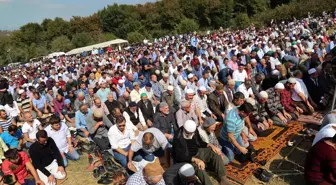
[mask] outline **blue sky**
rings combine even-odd
[[[73,16],[87,16],[96,12],[106,6],[110,4],[118,3],[119,4],[141,4],[147,2],[153,2],[156,0],[56,0],[0,0],[0,30],[12,30],[19,29],[23,25],[29,22],[36,22],[41,23],[44,18],[50,18],[61,17],[68,20]]]

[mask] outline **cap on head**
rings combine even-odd
[[[275,89],[281,89],[281,90],[285,88],[283,83],[279,83],[281,82],[277,83],[275,86]]]
[[[312,68],[308,70],[308,74],[310,75],[313,74],[317,72],[315,68]]]
[[[268,93],[266,91],[263,91],[259,92],[259,97],[265,99],[269,98],[268,97]]]
[[[191,133],[195,132],[197,127],[196,123],[192,120],[187,120],[184,124],[183,126],[186,131],[190,133]]]
[[[167,90],[172,91],[174,90],[174,86],[169,85],[167,89]]]
[[[203,125],[204,128],[207,128],[215,124],[216,124],[216,120],[215,119],[211,117],[207,117],[204,122]]]
[[[289,78],[287,82],[290,83],[295,84],[296,83],[296,79],[292,77],[290,78]]]

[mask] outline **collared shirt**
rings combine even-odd
[[[152,87],[152,91],[156,98],[159,99],[160,99],[162,92],[163,92],[159,83],[157,82],[151,81]]]
[[[134,128],[132,128],[131,123],[127,122],[126,123],[124,132],[121,132],[118,127],[117,124],[114,125],[109,129],[108,136],[111,146],[112,149],[114,150],[119,148],[123,149],[127,147],[131,144],[131,140],[135,140],[136,138],[134,130]]]
[[[124,84],[121,88],[119,84],[118,83],[117,88],[119,91],[119,96],[122,96],[126,90],[126,86]]]
[[[243,129],[244,125],[244,119],[241,118],[238,113],[237,107],[235,108],[234,108],[227,114],[226,119],[226,124],[224,124],[220,132],[220,137],[224,140],[228,140],[228,133],[233,133],[234,135],[234,137],[236,140],[241,133]]]
[[[201,78],[198,82],[200,86],[204,86],[207,90],[211,90],[211,89],[208,84],[208,79]]]
[[[153,96],[154,94],[152,89],[151,87],[150,91],[147,91],[146,87],[144,87],[140,89],[140,96],[142,93],[146,93],[146,94],[148,98],[148,100],[153,101]]]
[[[296,106],[293,101],[292,98],[292,94],[291,90],[290,90],[286,88],[281,92],[280,98],[282,106],[284,107],[287,112],[293,113],[294,111],[294,107],[296,107]]]
[[[36,99],[34,98],[32,102],[35,107],[36,105],[37,109],[39,109],[40,110],[45,108],[44,105],[45,101],[46,103],[46,98],[45,100],[44,96],[42,96],[38,99]]]
[[[25,122],[22,127],[22,133],[27,133],[29,138],[35,140],[36,138],[36,134],[38,131],[38,129],[41,124],[40,120],[34,119],[32,125],[28,124],[30,123]]]
[[[76,111],[75,115],[75,119],[76,129],[84,128],[85,130],[86,126],[86,118],[87,116],[92,114],[92,112],[89,108],[88,111],[88,113],[84,114],[80,111],[81,110]]]
[[[245,99],[249,98],[250,95],[254,95],[253,94],[252,88],[247,89],[245,85],[246,84],[242,84],[237,88],[237,92],[240,92],[244,94]]]
[[[159,130],[156,128],[150,128],[140,134],[137,138],[133,145],[131,146],[131,150],[135,152],[139,151],[140,149],[145,152],[150,154],[160,149],[165,150],[168,144],[168,141],[164,134]],[[146,133],[152,133],[154,136],[153,144],[149,147],[143,146],[143,135]]]
[[[243,82],[245,82],[245,79],[249,78],[248,77],[246,72],[244,69],[241,73],[239,70],[236,70],[234,71],[232,77],[233,75],[233,80]]]
[[[140,170],[131,176],[129,178],[126,184],[127,185],[150,185],[145,181],[144,177],[143,172],[144,171]],[[165,185],[165,182],[163,178],[157,183],[155,184],[149,184],[152,185]]]
[[[181,109],[179,109],[176,113],[176,118],[177,124],[179,128],[183,126],[184,123],[188,120],[193,120],[197,125],[198,123],[198,119],[196,114],[195,111],[191,110],[187,113],[187,112]]]
[[[11,116],[7,116],[5,120],[0,120],[0,126],[2,127],[3,131],[7,131],[9,126],[13,125],[12,124],[12,122],[13,118]]]
[[[146,126],[146,122],[144,118],[141,110],[139,108],[138,111],[136,111],[133,113],[137,119],[138,117],[140,122],[143,126]],[[126,122],[131,122],[129,114],[125,111],[124,110],[123,115],[125,118]],[[138,115],[139,112],[139,117]]]
[[[101,102],[101,106],[99,107],[97,107],[94,103],[91,108],[92,112],[99,111],[97,112],[102,112],[106,115],[109,115],[110,113],[107,107],[104,102]]]
[[[270,88],[266,90],[266,91],[268,95],[267,106],[268,110],[271,115],[269,116],[274,116],[279,113],[279,112],[283,110],[283,108],[281,104],[280,98],[280,94],[276,92],[276,91],[274,88]]]
[[[70,131],[64,122],[61,122],[61,125],[59,130],[55,130],[49,125],[44,129],[48,134],[48,136],[52,138],[55,142],[57,146],[60,151],[60,152],[64,153],[68,153],[69,150],[68,149],[69,145],[66,139],[71,137]]]
[[[141,99],[140,94],[140,90],[138,91],[134,89],[133,89],[130,94],[130,98],[132,102],[136,102],[136,103],[140,101]]]
[[[299,96],[298,94],[303,92],[305,97],[306,97],[307,100],[308,96],[308,91],[305,84],[304,83],[302,79],[296,78],[296,82],[297,82],[295,85],[293,90],[292,91],[292,99],[295,101],[303,101]]]
[[[204,95],[203,98],[198,95],[195,96],[195,101],[196,101],[201,113],[203,118],[207,116],[202,112],[208,112],[206,113],[212,114],[212,111],[209,109],[207,101],[207,95]]]
[[[161,87],[162,92],[167,91],[169,85],[169,81],[168,79],[166,83],[162,78],[159,82],[159,83]]]
[[[108,88],[102,89],[102,88],[98,90],[96,94],[101,100],[101,102],[105,102],[107,99],[108,94],[111,93],[110,89]]]

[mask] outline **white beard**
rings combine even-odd
[[[194,133],[189,135],[188,137],[183,131],[183,135],[184,139],[192,139],[192,138],[194,135]]]

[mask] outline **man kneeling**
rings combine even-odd
[[[194,166],[196,170],[196,174],[200,180],[204,185],[211,185],[212,183],[205,169],[206,168],[216,173],[221,185],[226,185],[230,184],[227,180],[225,172],[225,167],[223,161],[221,157],[221,150],[213,145],[205,143],[201,138],[197,129],[196,128],[197,126],[195,122],[191,120],[187,120],[184,124],[178,131],[174,138],[173,143],[173,158],[177,164],[178,163],[185,162],[190,163]]]

